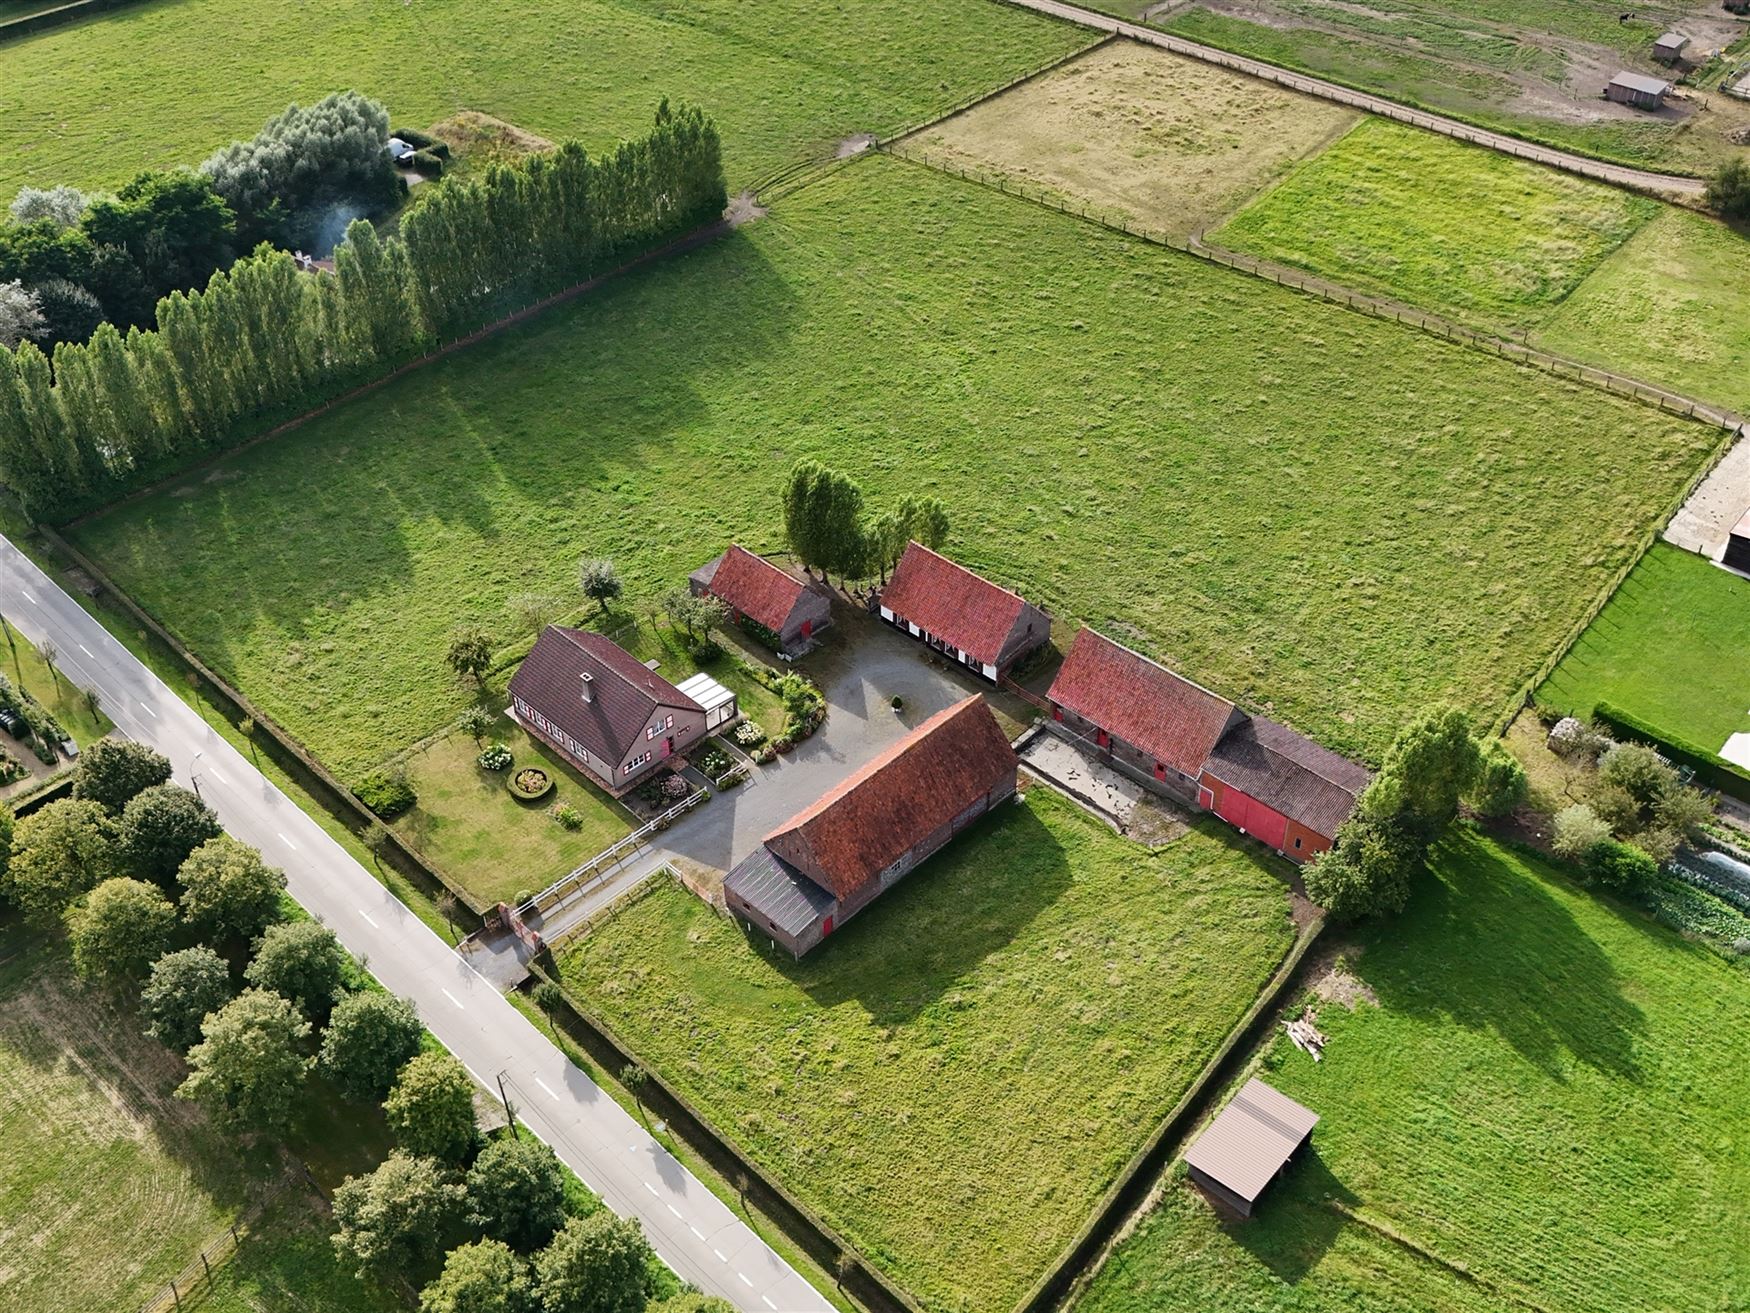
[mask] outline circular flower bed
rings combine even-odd
[[[531,800],[540,798],[551,792],[554,786],[553,780],[543,769],[536,767],[526,767],[512,774],[507,781],[507,786],[512,793],[520,799]]]

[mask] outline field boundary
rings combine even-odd
[[[1419,329],[1430,336],[1656,408],[1666,413],[1737,432],[1745,421],[1736,412],[1664,387],[1492,334],[1467,328],[1451,320],[1348,289],[1334,283],[1189,238],[1179,238],[1144,226],[1125,215],[1103,212],[1093,203],[1078,204],[993,170],[987,174],[897,143],[880,148],[895,158],[1089,222],[1121,234],[1248,275],[1303,294],[1384,320]]]
[[[317,1198],[326,1200],[327,1196],[303,1163],[299,1162],[262,1196],[256,1200],[220,1234],[201,1249],[179,1272],[139,1305],[139,1313],[175,1313],[198,1305],[211,1291],[215,1272],[224,1268],[253,1234],[253,1228],[267,1209],[294,1187],[309,1189]]]
[[[1300,932],[1261,991],[1189,1087],[1096,1203],[1093,1212],[1062,1252],[1015,1307],[1015,1313],[1048,1313],[1062,1306],[1084,1272],[1090,1270],[1139,1205],[1146,1200],[1162,1170],[1171,1163],[1176,1142],[1201,1118],[1207,1095],[1226,1081],[1236,1062],[1246,1061],[1297,982],[1302,964],[1325,930],[1326,918],[1321,912]]]
[[[138,3],[138,0],[74,0],[72,3],[0,23],[0,43],[17,39],[104,12]]]

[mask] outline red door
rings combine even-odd
[[[673,753],[675,740],[673,736],[666,736],[664,749],[662,754],[665,758]]]
[[[1287,818],[1282,814],[1230,787],[1223,790],[1217,812],[1223,819],[1273,848],[1282,849],[1286,841]]]
[[[812,633],[812,620],[804,620],[801,627],[801,636],[805,639],[811,638]]]

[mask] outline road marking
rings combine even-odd
[[[37,600],[28,590],[20,588],[20,590],[23,596],[32,604],[37,604]]]
[[[745,1274],[738,1271],[737,1275],[740,1280],[751,1289],[754,1286],[752,1282]]]
[[[294,850],[297,850],[297,845],[281,832],[276,832],[278,838]]]
[[[216,770],[209,770],[209,774],[221,784],[229,785],[229,781],[225,776]]]
[[[536,1083],[552,1098],[556,1101],[560,1098],[540,1077],[535,1077]]]
[[[689,1224],[689,1228],[695,1236],[701,1240],[705,1239],[704,1235],[696,1226]]]
[[[146,713],[155,719],[158,718],[157,713],[152,710],[150,706],[142,702],[140,706]]]
[[[459,1009],[463,1009],[464,1005],[452,994],[446,988],[440,987],[441,991]]]
[[[82,652],[89,657],[95,658],[95,653],[94,653],[82,643],[78,643],[77,645]]]
[[[768,1296],[762,1295],[761,1297],[762,1301],[767,1307],[775,1310],[777,1306],[772,1301]]]
[[[647,1190],[655,1197],[659,1197],[657,1190],[647,1181],[641,1182]]]
[[[359,911],[360,915],[364,917],[374,928],[378,927],[378,923],[364,909],[360,908]]]
[[[726,1263],[729,1261],[725,1255],[719,1250],[713,1247],[712,1252],[722,1261]]]
[[[673,1215],[678,1219],[684,1220],[683,1216],[677,1208],[671,1203],[665,1205],[671,1213]]]

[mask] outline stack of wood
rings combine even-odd
[[[1322,1060],[1322,1049],[1328,1039],[1315,1027],[1316,1013],[1308,1007],[1299,1018],[1282,1023],[1290,1039],[1296,1047],[1309,1054],[1316,1062]]]

